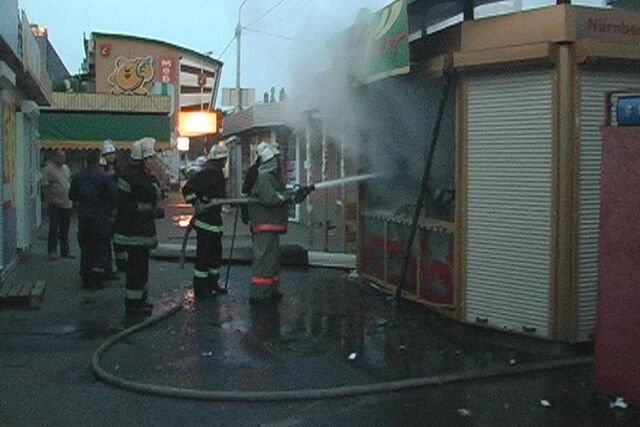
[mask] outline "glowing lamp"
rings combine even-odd
[[[177,138],[177,145],[178,151],[183,152],[189,151],[189,147],[190,141],[188,137],[184,136],[181,136]]]
[[[179,112],[178,131],[182,136],[196,136],[219,133],[219,126],[218,113],[210,111],[191,111],[187,112]]]

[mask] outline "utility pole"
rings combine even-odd
[[[243,0],[239,8],[238,13],[238,17],[236,29],[237,56],[236,83],[236,111],[240,112],[242,107],[241,92],[240,74],[241,60],[241,36],[242,32],[241,19],[241,12],[242,8],[248,0]]]

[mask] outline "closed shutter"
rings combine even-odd
[[[584,69],[581,74],[580,153],[580,200],[578,302],[578,341],[591,340],[594,329],[596,314],[598,259],[598,249],[600,193],[601,154],[602,142],[600,126],[604,124],[605,114],[605,92],[635,88],[640,88],[640,73],[626,73]]]
[[[469,81],[468,132],[468,208],[466,317],[469,322],[482,322],[494,327],[522,332],[526,331],[539,336],[547,337],[549,320],[549,285],[550,263],[552,124],[551,73],[548,69],[522,72],[471,77]]]

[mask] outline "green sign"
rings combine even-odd
[[[342,52],[346,54],[345,60],[348,68],[348,74],[352,83],[356,85],[366,84],[392,76],[409,73],[410,69],[409,60],[409,52],[407,6],[405,0],[397,0],[375,13],[371,13],[368,9],[361,10],[355,24],[346,30],[343,41],[346,45],[346,49]]]

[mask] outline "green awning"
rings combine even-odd
[[[117,141],[119,148],[125,148],[138,139],[149,136],[156,139],[158,149],[169,148],[172,125],[171,117],[163,114],[116,113],[53,111],[41,111],[39,118],[39,131],[42,148],[84,149],[91,148],[101,148],[103,140],[110,139]]]

